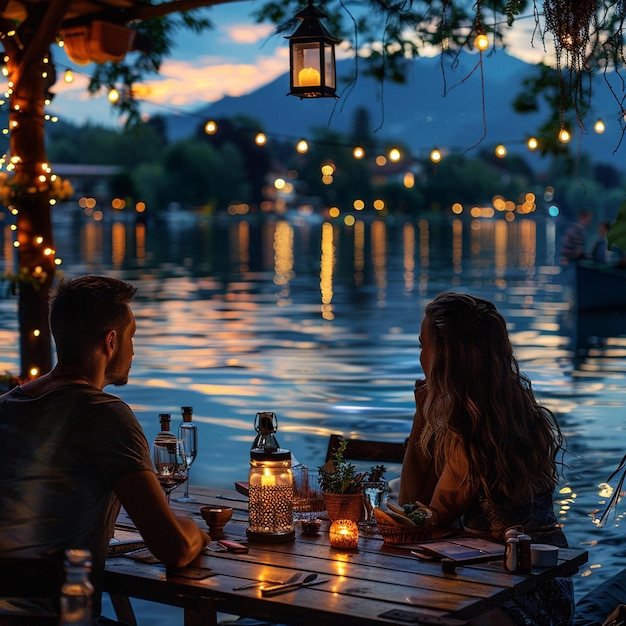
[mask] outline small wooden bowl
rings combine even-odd
[[[199,511],[209,528],[209,534],[212,539],[221,539],[225,537],[224,530],[225,524],[231,519],[233,511],[232,507],[201,506]]]

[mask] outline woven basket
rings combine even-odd
[[[378,527],[383,539],[384,543],[393,544],[410,544],[425,540],[430,539],[432,534],[432,526],[416,526],[388,525],[379,523]]]
[[[333,521],[340,519],[347,519],[356,522],[362,521],[364,514],[364,497],[362,493],[350,494],[339,494],[323,492],[323,496],[329,519]]]

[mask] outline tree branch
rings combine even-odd
[[[145,20],[163,16],[177,12],[182,12],[204,7],[208,7],[233,2],[237,2],[241,0],[174,0],[174,1],[157,5],[139,5],[134,9],[130,10],[127,15],[128,21],[139,20]]]

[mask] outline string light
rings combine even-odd
[[[398,162],[401,158],[401,154],[400,150],[396,148],[392,148],[389,152],[388,157],[389,155],[389,160],[393,162]]]
[[[109,89],[108,96],[107,96],[109,101],[113,104],[117,103],[118,102],[120,98],[120,94],[118,90],[113,87]]]
[[[71,69],[66,69],[64,75],[64,79],[65,83],[72,83],[74,79],[74,75]]]
[[[486,34],[481,33],[476,37],[474,41],[474,45],[478,50],[482,52],[486,51],[489,47],[489,39]]]
[[[564,128],[562,128],[559,132],[558,138],[559,142],[563,143],[567,143],[569,142],[571,138],[570,134],[568,130]]]
[[[482,51],[486,50],[490,44],[488,36],[480,31],[474,41],[475,47]],[[218,125],[214,120],[210,120],[205,123],[204,129],[206,134],[215,134],[218,130]],[[116,88],[112,86],[108,93],[108,98],[114,105],[122,97]],[[433,163],[439,163],[443,157],[439,149],[433,149],[429,157]],[[362,146],[355,146],[353,150],[353,158],[360,159],[365,158],[365,151]],[[559,134],[559,141],[564,144],[571,140],[570,132],[562,128]],[[539,143],[536,138],[532,137],[526,141],[527,148],[532,151],[538,149]],[[256,145],[265,145],[267,141],[267,135],[259,132],[255,138]],[[594,125],[595,133],[601,133],[605,131],[605,124],[599,118]],[[389,160],[396,161],[402,156],[396,148],[389,152]],[[74,75],[72,69],[65,68],[65,82],[72,82]],[[295,148],[300,153],[304,144],[309,148],[308,142],[304,139],[300,139]],[[382,166],[386,164],[386,158],[381,155],[376,158],[376,164]],[[58,116],[46,116],[46,121],[58,122]],[[502,152],[501,144],[495,148],[496,152]],[[63,48],[64,43],[61,38],[57,43]],[[44,63],[50,63],[49,58],[44,58]],[[19,105],[15,105],[14,111],[19,111]],[[12,89],[13,85],[9,82],[9,93]],[[3,129],[3,134],[8,134],[9,130]],[[504,148],[504,156],[506,156],[506,148]],[[5,63],[8,58],[5,54]],[[181,112],[176,109],[177,114]]]
[[[432,162],[437,163],[441,161],[442,157],[440,150],[435,148],[430,153],[430,159]]]
[[[306,140],[302,139],[300,140],[299,140],[296,146],[296,148],[297,152],[303,154],[307,152],[309,148],[308,143]]]
[[[507,151],[506,147],[502,144],[498,144],[495,149],[495,153],[498,158],[503,158],[507,155]]]

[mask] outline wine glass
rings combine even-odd
[[[196,457],[198,448],[197,427],[193,422],[182,422],[179,426],[178,433],[179,439],[183,440],[187,467],[187,474],[189,473],[189,469]],[[189,495],[189,480],[187,480],[185,484],[185,494],[175,499],[178,502],[197,502],[197,500]]]
[[[155,442],[153,448],[153,460],[157,477],[166,495],[169,504],[170,499],[170,493],[177,487],[188,479],[188,470],[184,446],[184,442],[180,439],[173,439],[160,442]]]

